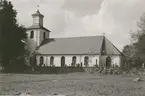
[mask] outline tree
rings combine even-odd
[[[124,46],[124,48],[122,52],[125,56],[125,58],[124,63],[125,63],[124,67],[128,67],[129,68],[133,67],[140,68],[141,66],[142,60],[140,59],[141,58],[136,55],[137,54],[136,43],[135,43],[128,45]]]
[[[125,55],[126,59],[132,58],[135,57],[136,50],[134,45],[132,44],[124,46],[122,53]]]
[[[27,36],[26,35],[24,26],[18,24],[16,18],[17,13],[16,10],[13,9],[13,6],[10,1],[9,3],[7,0],[3,0],[2,2],[1,0],[0,17],[0,23],[1,39],[1,45],[0,43],[1,47],[2,61],[2,67],[3,67],[5,71],[11,71],[9,70],[14,69],[13,72],[15,69],[19,69],[21,70],[25,68],[23,68],[24,66],[24,62],[22,58],[24,54],[25,47],[25,43],[21,41],[24,39],[26,39]],[[18,61],[23,61],[21,62],[16,62]],[[14,62],[15,60],[15,64]]]
[[[136,55],[142,59],[142,61],[143,59],[145,63],[145,13],[140,17],[140,21],[136,23],[138,24],[137,25],[139,29],[136,31],[138,32],[136,32],[131,35],[133,39],[135,42],[135,46],[137,50],[136,53]]]

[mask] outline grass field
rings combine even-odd
[[[71,74],[51,75],[45,74],[41,75],[19,74],[0,74],[0,80],[1,90],[0,94],[3,95],[15,95],[26,92],[30,93],[33,95],[44,95],[42,96],[48,95],[55,94],[53,93],[63,94],[67,96],[145,96],[145,81],[145,77],[141,76],[108,76],[110,75],[105,76],[95,75],[84,73],[71,73]],[[133,78],[137,78],[135,77],[139,77],[143,79],[144,81],[138,82],[133,82]]]

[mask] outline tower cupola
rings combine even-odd
[[[32,26],[43,26],[43,19],[44,15],[42,15],[39,11],[38,9],[36,12],[37,13],[32,14],[33,19],[33,23]]]

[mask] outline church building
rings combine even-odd
[[[75,66],[89,67],[98,66],[102,67],[121,66],[122,62],[122,58],[123,56],[121,52],[103,35],[101,36],[93,36],[77,37],[57,38],[51,38],[50,35],[51,31],[50,31],[46,28],[43,25],[43,17],[44,17],[37,9],[36,13],[32,14],[33,20],[32,26],[28,27],[27,29],[28,39],[31,40],[31,45],[33,42],[34,46],[33,45],[34,49],[35,50],[37,51],[36,58],[36,64],[39,66],[48,66],[59,67],[70,66],[77,67]]]

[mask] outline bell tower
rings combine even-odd
[[[27,33],[28,39],[35,41],[36,45],[39,46],[42,42],[44,40],[49,38],[49,33],[50,31],[48,29],[43,26],[43,21],[44,15],[41,14],[39,10],[37,10],[33,15],[32,13],[33,23],[32,21],[32,26],[28,27],[27,29]]]

